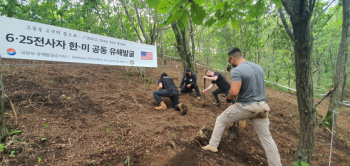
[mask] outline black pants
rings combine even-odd
[[[214,90],[212,93],[215,99],[219,104],[220,102],[218,95],[219,94],[223,93],[227,96],[228,96],[230,89],[228,89],[224,91],[222,91],[222,90],[218,88],[219,89]]]
[[[175,109],[178,109],[179,99],[179,92],[177,91],[169,91],[165,89],[161,90],[158,90],[153,92],[153,95],[156,100],[158,104],[162,102],[163,100],[162,101],[161,97],[169,97],[172,102]]]
[[[187,87],[187,85],[183,85],[183,87],[181,89],[181,93],[185,93],[192,92],[192,89],[195,89],[196,93],[196,94],[199,98],[201,96],[199,90],[197,83],[193,85],[192,84],[190,88]]]

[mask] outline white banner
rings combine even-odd
[[[2,58],[37,60],[67,62],[112,65],[129,66],[152,67],[157,67],[157,51],[156,46],[138,43],[114,38],[78,31],[44,24],[10,18],[4,17],[0,17],[0,54]]]

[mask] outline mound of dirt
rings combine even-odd
[[[3,66],[3,75],[5,91],[13,103],[18,117],[17,132],[15,132],[15,116],[8,101],[5,104],[6,113],[5,118],[9,131],[14,131],[13,136],[7,138],[4,144],[7,148],[0,156],[0,162],[6,165],[125,165],[125,161],[131,165],[184,165],[267,165],[266,155],[251,123],[248,120],[245,128],[239,128],[239,138],[235,141],[228,139],[226,128],[221,140],[218,153],[203,151],[200,147],[208,144],[217,116],[229,106],[225,101],[225,97],[219,97],[224,104],[219,108],[211,104],[215,100],[212,95],[207,95],[205,108],[203,100],[197,100],[195,94],[181,94],[179,102],[187,105],[187,110],[182,113],[171,108],[172,104],[169,98],[162,98],[169,108],[160,112],[154,109],[157,104],[153,97],[152,92],[157,89],[157,79],[164,70],[147,68],[148,79],[139,78],[135,69],[116,66],[90,65],[74,65],[66,63],[20,60],[2,60],[7,64],[32,64],[17,66]],[[270,120],[270,131],[279,149],[283,165],[291,165],[293,161],[293,155],[298,146],[299,128],[299,120],[297,103],[295,94],[280,92],[266,88],[268,103],[271,109]],[[344,107],[339,110],[338,125],[334,139],[332,165],[348,165],[350,152],[349,136],[350,124],[348,120],[350,116],[349,109]],[[323,127],[319,121],[320,128],[316,129],[315,147],[311,165],[324,165],[328,163],[329,155],[330,132]],[[180,84],[181,75],[177,75],[175,65],[181,66],[180,62],[172,61],[166,61],[169,66],[165,66],[169,76],[174,78],[175,84]],[[326,113],[328,101],[326,99],[317,109],[320,118]],[[198,78],[204,75],[205,69],[198,65]],[[203,89],[203,79],[198,79],[199,88]],[[37,64],[56,64],[54,65],[35,65]],[[202,134],[197,133],[202,129]]]

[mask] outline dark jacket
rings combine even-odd
[[[191,86],[195,85],[197,80],[196,74],[192,72],[191,71],[191,75],[189,76],[186,74],[184,75],[179,87],[179,88],[183,88],[182,87],[185,82],[185,85],[190,84],[191,84]]]
[[[158,80],[158,84],[161,83],[162,83],[163,87],[162,89],[165,89],[169,91],[173,91],[178,92],[178,87],[176,87],[176,85],[174,83],[172,78],[171,77],[167,77],[165,76],[163,77]]]

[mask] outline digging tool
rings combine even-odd
[[[241,120],[241,121],[233,123],[233,124],[230,128],[229,126],[228,133],[229,139],[232,139],[237,140],[239,136],[239,134],[238,127],[243,128],[247,127],[246,126],[246,120]]]
[[[316,107],[326,98],[334,91],[334,88],[328,92],[327,93],[321,100],[322,101],[320,101],[314,106]]]
[[[229,126],[228,133],[229,139],[232,139],[237,140],[239,135],[238,128],[236,125],[238,123],[235,122],[230,128]]]

